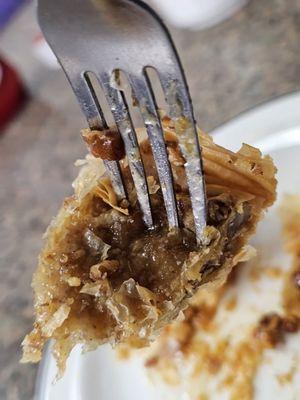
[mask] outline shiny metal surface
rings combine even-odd
[[[180,143],[180,147],[186,159],[186,171],[194,217],[196,234],[199,241],[206,221],[206,210],[205,191],[199,146],[190,97],[182,68],[170,36],[161,21],[147,5],[137,0],[62,0],[57,4],[48,0],[39,0],[38,11],[40,25],[49,43],[57,57],[69,80],[91,128],[106,128],[106,122],[98,102],[86,76],[86,72],[92,72],[97,76],[106,96],[116,122],[124,141],[133,178],[146,224],[152,226],[152,220],[146,179],[138,148],[137,140],[124,97],[120,91],[114,87],[112,78],[115,70],[122,70],[130,81],[142,115],[153,151],[161,186],[170,228],[179,226],[175,195],[172,183],[172,176],[160,122],[154,97],[145,72],[146,67],[153,67],[158,73],[165,92],[165,96],[171,110],[171,116],[175,121],[176,130]],[[117,162],[111,162],[106,164],[115,188],[120,197],[125,196],[125,191]]]

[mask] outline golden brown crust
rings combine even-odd
[[[177,200],[185,228],[177,235],[170,234],[166,230],[160,190],[156,172],[153,168],[151,150],[147,141],[141,145],[155,216],[159,221],[159,229],[149,236],[141,224],[141,217],[137,209],[136,193],[130,180],[128,168],[124,162],[122,166],[128,185],[129,203],[119,204],[108,179],[104,176],[102,161],[89,155],[82,164],[82,168],[74,184],[74,196],[66,201],[46,232],[46,244],[40,255],[38,269],[33,278],[36,318],[34,329],[24,340],[24,361],[39,361],[44,343],[51,337],[55,340],[54,351],[60,370],[64,369],[66,358],[75,343],[83,343],[86,349],[91,349],[104,342],[114,343],[127,341],[137,346],[144,345],[155,337],[162,327],[176,318],[181,310],[185,308],[187,299],[192,296],[200,285],[219,285],[223,283],[234,265],[238,262],[247,258],[248,252],[244,247],[264,209],[274,201],[276,182],[274,177],[275,168],[270,158],[262,156],[258,150],[246,145],[236,154],[215,145],[209,136],[201,133],[200,138],[203,150],[204,166],[208,200],[208,226],[205,231],[206,243],[200,250],[196,248],[191,235],[192,217],[184,174],[183,160],[170,121],[165,121],[164,125],[175,182]]]

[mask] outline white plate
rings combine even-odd
[[[118,361],[109,346],[102,346],[96,351],[82,355],[79,348],[75,348],[68,361],[67,370],[63,378],[57,384],[52,385],[56,372],[55,362],[48,349],[45,354],[38,373],[36,396],[37,400],[155,400],[165,399],[180,400],[187,399],[179,389],[172,389],[159,384],[152,385],[143,366],[144,359],[139,355],[127,361]],[[279,201],[283,193],[300,193],[300,114],[300,93],[294,93],[260,106],[239,116],[213,132],[216,142],[235,151],[244,142],[257,146],[265,153],[271,154],[278,168],[278,189]],[[255,379],[256,393],[255,400],[267,400],[279,397],[283,400],[294,400],[300,392],[300,363],[291,385],[279,386],[275,374],[287,372],[295,354],[300,358],[300,342],[299,335],[293,335],[280,350],[269,351],[268,357],[271,362],[262,364]],[[245,275],[238,287],[240,309],[235,320],[231,320],[234,329],[240,327],[241,317],[254,318],[265,311],[280,311],[280,283],[271,283],[266,280],[262,281],[260,291],[254,293]],[[253,241],[260,249],[266,248],[269,261],[273,259],[282,266],[288,265],[289,260],[280,248],[280,228],[275,205],[260,225]],[[212,394],[211,399],[227,399],[226,394]]]

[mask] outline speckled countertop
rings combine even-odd
[[[32,96],[14,122],[1,134],[0,143],[0,282],[0,399],[14,400],[18,399],[27,400],[32,399],[36,370],[35,366],[19,364],[21,339],[30,328],[32,321],[32,296],[30,286],[31,275],[34,270],[39,249],[42,244],[42,235],[51,218],[56,212],[64,196],[71,193],[70,183],[77,173],[72,161],[84,155],[85,149],[79,136],[79,128],[85,124],[63,74],[59,71],[49,71],[32,56],[29,45],[36,28],[33,6],[29,4],[0,36],[0,52],[10,58],[22,74]],[[191,91],[196,115],[199,125],[208,131],[245,110],[271,98],[300,89],[300,0],[252,0],[246,8],[231,19],[216,27],[203,32],[173,31],[173,35],[183,62]]]

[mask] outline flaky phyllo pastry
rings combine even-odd
[[[56,218],[52,222],[45,235],[46,243],[40,255],[38,267],[34,275],[32,284],[35,294],[35,307],[36,319],[33,330],[23,341],[24,350],[23,361],[38,362],[41,358],[42,350],[48,338],[54,339],[53,350],[60,372],[64,370],[67,357],[77,343],[83,344],[85,350],[90,350],[105,342],[113,344],[125,342],[135,346],[142,346],[154,339],[162,327],[174,320],[187,305],[188,300],[201,286],[218,285],[223,283],[234,265],[248,258],[250,248],[246,244],[265,208],[271,205],[275,198],[276,181],[274,177],[276,170],[270,157],[263,157],[258,149],[245,145],[235,154],[215,144],[208,135],[199,132],[203,156],[208,203],[208,225],[205,229],[205,243],[198,248],[193,231],[193,221],[184,172],[184,160],[180,154],[176,138],[171,121],[164,118],[164,130],[174,177],[178,207],[182,227],[179,232],[169,232],[160,188],[152,157],[149,143],[145,140],[141,146],[148,182],[156,229],[150,232],[144,226],[126,160],[121,162],[128,192],[128,200],[118,202],[100,159],[90,155],[76,164],[82,166],[74,185],[74,195],[66,199]]]

